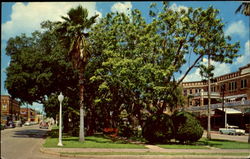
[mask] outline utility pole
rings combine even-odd
[[[227,123],[227,116],[226,111],[224,107],[224,103],[225,89],[225,84],[222,84],[221,89],[223,94],[222,95],[222,110],[225,114],[224,119],[225,121],[224,126],[226,129]]]
[[[208,76],[208,119],[207,134],[207,139],[211,140],[211,98],[210,96],[211,92],[210,73],[209,71]],[[210,53],[208,56],[208,69],[210,69]]]

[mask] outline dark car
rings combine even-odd
[[[9,121],[8,123],[7,121],[6,127],[9,128],[15,128],[15,123],[13,121]]]
[[[42,121],[39,126],[39,128],[48,129],[49,127],[49,126],[48,122]]]

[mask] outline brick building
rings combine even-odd
[[[20,115],[23,120],[33,122],[37,122],[36,119],[37,113],[34,109],[30,108],[20,108]]]
[[[236,72],[231,73],[216,77],[211,80],[211,103],[213,104],[217,103],[221,103],[224,98],[224,102],[232,102],[244,100],[250,100],[250,64],[247,65],[243,67],[242,67]],[[207,93],[208,91],[208,82],[206,81],[196,81],[192,82],[184,82],[182,83],[183,91],[184,96],[186,96],[188,100],[187,107],[192,106],[200,106],[207,105],[208,101]]]
[[[250,64],[247,65],[238,69],[238,71],[227,74],[220,76],[211,79],[211,114],[212,112],[211,120],[212,128],[217,129],[227,124],[240,126],[241,128],[246,129],[246,124],[250,124]],[[193,82],[183,82],[182,85],[183,89],[183,93],[187,98],[187,103],[185,109],[188,111],[194,112],[203,122],[203,126],[206,127],[207,119],[208,89],[208,81],[195,81]],[[227,121],[226,119],[224,116],[227,116]]]
[[[11,120],[16,121],[14,120],[19,120],[20,118],[20,102],[17,101],[11,98],[10,96],[6,95],[1,95],[1,123],[5,124],[7,121]]]

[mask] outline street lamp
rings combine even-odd
[[[62,102],[64,98],[64,95],[63,97],[62,92],[60,92],[60,95],[58,97],[59,103],[60,101],[60,105],[59,120],[59,139],[58,146],[63,146],[62,141]]]

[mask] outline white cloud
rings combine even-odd
[[[116,3],[111,7],[111,11],[113,12],[124,13],[127,15],[129,15],[131,12],[132,7],[132,3],[131,2],[127,2],[121,3],[122,2],[118,2]]]
[[[2,40],[7,40],[11,37],[13,37],[22,33],[24,33],[28,34],[36,30],[40,30],[40,24],[41,22],[46,20],[57,21],[62,20],[60,16],[66,16],[66,15],[69,10],[70,9],[79,5],[83,5],[83,8],[87,8],[89,12],[89,16],[93,16],[96,12],[97,13],[101,15],[101,13],[96,10],[96,2],[31,2],[25,5],[24,3],[18,2],[13,5],[12,8],[11,20],[6,22],[7,23],[2,24],[2,31],[1,29],[2,36]]]
[[[200,69],[197,69],[193,72],[188,74],[183,81],[185,82],[196,81],[200,81],[201,79],[200,73]]]
[[[243,52],[242,56],[238,57],[236,63],[238,65],[244,65],[248,64],[250,60],[249,61],[250,57],[250,40],[248,40],[245,44],[244,48],[245,46],[244,54]]]
[[[214,77],[217,77],[231,72],[230,65],[228,64],[216,62],[212,60],[211,61],[211,66],[212,64],[215,68],[213,72],[214,73]],[[200,69],[198,68],[193,72],[188,74],[184,80],[185,82],[194,81],[198,81],[202,79],[200,73]],[[203,58],[203,60],[202,65],[203,63],[206,67],[208,64],[208,60],[207,58]]]
[[[249,40],[245,43],[244,48],[244,52],[241,56],[237,58],[235,63],[231,64],[222,63],[216,62],[211,60],[211,65],[213,65],[215,66],[215,70],[213,71],[214,75],[214,77],[217,77],[225,74],[230,73],[232,72],[233,68],[237,68],[237,71],[239,67],[244,66],[250,63],[249,61],[250,57],[250,40]],[[200,71],[200,69],[196,69],[196,70],[188,74],[184,80],[186,82],[193,81],[197,81],[201,80]],[[207,58],[203,58],[203,64],[206,65],[208,64],[208,60]]]
[[[169,8],[173,10],[174,11],[178,11],[179,13],[182,9],[186,11],[187,12],[188,11],[188,7],[181,5],[178,6],[176,3],[173,3]]]
[[[247,35],[247,30],[248,30],[243,21],[241,20],[234,22],[230,24],[228,28],[226,29],[225,34],[226,35],[230,35],[230,36],[234,35],[238,35],[243,38]]]

